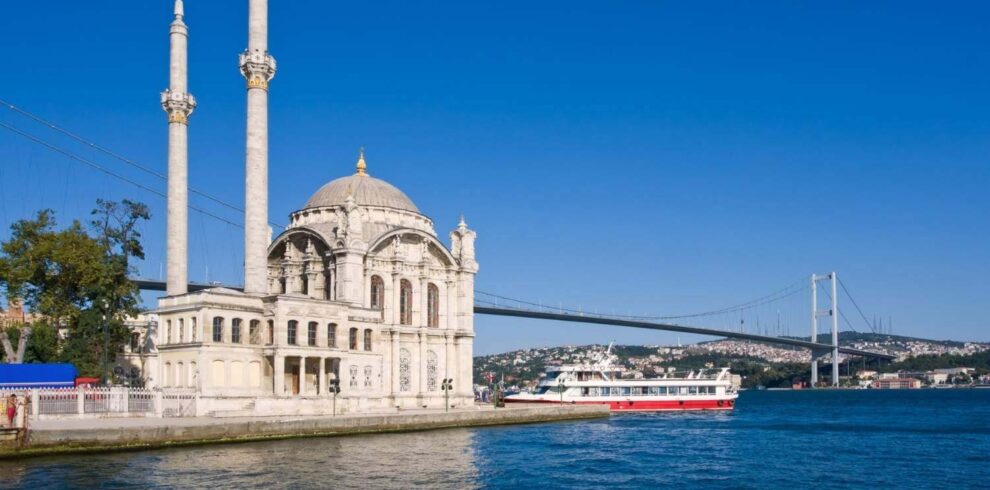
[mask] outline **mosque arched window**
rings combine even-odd
[[[249,326],[249,342],[252,344],[260,344],[261,340],[260,333],[260,320],[255,319],[250,321]]]
[[[412,376],[411,369],[411,354],[409,350],[404,348],[400,349],[399,362],[399,391],[405,392],[411,390],[411,380]]]
[[[372,329],[365,329],[363,338],[364,350],[367,351],[372,351]]]
[[[337,348],[337,324],[333,323],[328,324],[327,337],[327,346],[333,348]]]
[[[235,318],[232,320],[231,333],[231,337],[232,343],[241,343],[241,330],[242,320],[239,318]]]
[[[172,337],[172,324],[171,320],[166,320],[166,331],[165,342],[166,344],[171,343]]]
[[[287,328],[287,343],[290,345],[296,345],[297,341],[297,334],[298,322],[294,320],[289,320]]]
[[[438,391],[438,385],[437,381],[438,375],[438,355],[432,350],[427,351],[427,391],[432,392]]]
[[[354,350],[358,350],[358,328],[350,328],[349,333],[349,349]]]
[[[312,346],[317,346],[317,340],[318,322],[310,322],[308,325],[307,345]]]
[[[427,310],[428,308],[428,327],[439,327],[439,290],[437,286],[431,283],[428,287]]]
[[[379,276],[376,275],[371,277],[370,296],[370,308],[373,309],[384,310],[384,280]]]
[[[400,324],[405,325],[412,325],[412,306],[413,302],[412,287],[411,283],[407,280],[403,279],[400,283]]]
[[[267,344],[269,345],[273,345],[274,343],[274,321],[270,319],[267,323],[268,329],[268,340]]]
[[[214,317],[212,327],[212,334],[213,342],[223,342],[223,338],[224,320],[222,317]]]

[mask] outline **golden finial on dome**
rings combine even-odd
[[[364,148],[361,146],[359,158],[356,165],[357,175],[367,175],[366,171],[367,167],[364,156]]]

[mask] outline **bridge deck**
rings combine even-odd
[[[620,326],[677,332],[751,340],[757,342],[795,346],[820,351],[832,351],[832,345],[791,338],[782,338],[714,329],[620,319],[589,315],[543,312],[516,309],[481,306],[474,306],[475,314],[563,321],[570,322]],[[838,352],[851,355],[892,360],[894,356],[845,347],[840,347]]]

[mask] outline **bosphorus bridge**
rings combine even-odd
[[[810,281],[805,280],[753,300],[719,309],[687,314],[659,316],[605,313],[583,309],[517,299],[479,290],[475,291],[474,314],[655,330],[742,340],[755,343],[806,349],[811,352],[812,370],[812,387],[818,383],[818,361],[827,356],[832,355],[832,384],[838,386],[840,361],[842,355],[879,360],[894,360],[894,355],[857,348],[840,346],[838,340],[840,317],[849,331],[856,331],[848,317],[837,307],[839,285],[870,332],[877,333],[875,323],[871,322],[834,271],[825,275],[812,275]],[[783,311],[804,302],[801,316],[812,325],[813,334],[806,338],[790,335],[790,324],[798,323]],[[135,282],[142,290],[165,291],[165,282],[160,280],[137,278]],[[817,334],[820,318],[831,320],[830,342],[823,342]],[[222,286],[218,283],[189,283],[189,292]],[[820,308],[818,293],[822,281],[832,286],[831,291],[825,288],[822,296],[828,300],[825,308]],[[760,323],[760,312],[772,321]],[[812,299],[809,305],[804,294],[810,291]],[[222,285],[232,289],[241,289],[237,286]],[[788,320],[782,323],[781,317],[789,317]],[[747,318],[751,319],[749,327],[746,323]]]

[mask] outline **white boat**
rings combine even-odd
[[[738,394],[738,387],[734,384],[728,368],[685,372],[681,375],[667,375],[658,378],[638,379],[622,379],[623,367],[614,365],[615,358],[610,346],[590,363],[575,365],[549,366],[546,370],[546,376],[538,385],[534,393],[521,393],[508,396],[504,400],[509,403],[603,404],[609,406],[612,411],[641,411],[733,410]]]

